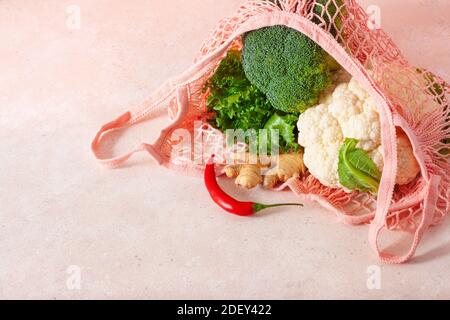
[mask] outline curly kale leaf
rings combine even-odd
[[[218,129],[224,132],[228,129],[240,129],[244,130],[262,128],[273,113],[273,109],[270,103],[262,92],[249,82],[245,75],[241,61],[241,53],[238,51],[230,51],[225,58],[220,64],[214,75],[208,81],[205,88],[210,90],[210,94],[207,101],[207,106],[210,111],[214,111],[215,115],[213,123]]]

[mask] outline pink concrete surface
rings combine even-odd
[[[352,227],[339,224],[333,215],[311,204],[301,209],[287,209],[248,219],[226,215],[209,200],[201,180],[182,176],[157,166],[145,156],[135,158],[129,167],[111,171],[97,166],[89,151],[89,143],[98,127],[141,101],[166,78],[179,73],[189,66],[202,41],[220,18],[231,14],[241,1],[237,0],[36,0],[32,1],[2,0],[0,6],[0,298],[288,298],[450,298],[450,222],[432,230],[426,237],[413,262],[400,266],[380,265],[380,290],[369,290],[367,282],[377,263],[368,246],[367,237],[368,227]],[[450,80],[450,23],[448,19],[449,0],[364,0],[363,6],[378,5],[381,9],[382,25],[415,64],[428,68]],[[115,151],[126,150],[138,143],[151,140],[165,121],[164,117],[123,135]],[[248,192],[236,190],[231,183],[225,183],[228,191],[240,197],[272,202],[277,200],[294,201],[294,196],[288,193],[275,194],[263,190]],[[70,29],[70,10],[69,4],[80,7],[81,29]],[[81,270],[80,289],[70,285],[76,270]]]

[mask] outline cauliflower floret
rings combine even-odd
[[[341,146],[341,143],[337,143],[333,144],[328,144],[324,145],[318,144],[311,145],[310,147],[305,148],[304,157],[304,162],[305,166],[309,169],[310,173],[316,178],[324,185],[334,188],[340,187],[339,180],[338,171],[338,160],[339,150]]]
[[[397,149],[398,157],[397,155],[398,163],[396,181],[397,185],[404,185],[409,183],[413,181],[417,176],[420,172],[420,167],[414,155],[412,147],[406,135],[400,132],[397,137]],[[369,155],[372,159],[380,171],[381,172],[384,166],[384,160],[382,150],[382,146],[379,147],[370,152]]]
[[[338,120],[344,137],[347,138],[354,138],[359,140],[358,147],[366,151],[371,151],[377,147],[381,142],[379,116],[376,110],[376,106],[373,100],[358,86],[353,79],[349,84],[342,84],[338,86],[333,94],[333,98],[328,108],[330,113]]]
[[[384,160],[382,150],[382,146],[379,146],[379,147],[375,149],[369,153],[370,158],[373,160],[378,169],[382,172],[384,165]]]
[[[363,102],[365,101],[360,100],[348,90],[348,84],[340,84],[336,89],[332,96],[332,99],[329,104],[329,110],[332,115],[341,122],[344,123],[348,122],[355,115],[360,114],[363,110]],[[344,108],[345,110],[341,109]]]
[[[323,104],[307,110],[300,116],[297,125],[299,129],[298,140],[300,145],[304,146],[304,147],[316,144],[325,144],[341,142],[343,139],[342,133],[338,122],[328,111],[328,105]]]
[[[326,186],[331,187],[340,187],[338,171],[339,151],[346,138],[353,138],[359,140],[358,147],[364,150],[382,172],[384,162],[381,144],[381,131],[379,117],[375,102],[353,77],[349,82],[337,85],[333,92],[327,92],[328,96],[323,96],[320,104],[305,111],[299,118],[297,125],[299,131],[298,138],[299,144],[305,148],[304,157],[304,162],[310,173]],[[400,185],[410,183],[421,170],[414,156],[410,142],[405,135],[398,135],[398,173],[396,181]]]
[[[343,133],[345,137],[358,139],[359,141],[358,147],[366,151],[372,151],[380,145],[381,141],[381,132],[379,119],[378,112],[369,110],[364,110],[364,112],[351,118],[348,122],[340,123]]]
[[[358,97],[358,99],[363,101],[370,97],[368,93],[364,90],[356,79],[353,78],[349,81],[348,86],[348,90],[352,93]]]

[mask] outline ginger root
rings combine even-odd
[[[306,169],[303,160],[303,153],[293,153],[291,154],[281,154],[278,159],[278,163],[276,167],[272,169],[267,172],[264,178],[264,186],[267,188],[273,188],[277,183],[281,182],[283,183],[287,181],[291,178],[298,177],[305,174]]]
[[[225,174],[230,178],[236,178],[235,182],[236,184],[248,189],[252,189],[263,182],[263,179],[261,173],[261,166],[254,164],[245,164],[241,165],[237,165],[229,166],[225,168]]]
[[[248,189],[251,189],[263,183],[266,188],[273,188],[278,182],[285,182],[291,178],[295,177],[299,177],[305,173],[306,169],[303,162],[303,153],[295,153],[291,154],[281,154],[277,159],[277,166],[268,170],[263,179],[262,171],[266,166],[259,163],[255,164],[246,164],[230,165],[225,168],[225,174],[230,178],[235,178],[235,183],[238,185]]]
[[[252,189],[263,182],[263,179],[261,174],[263,166],[260,162],[256,155],[247,153],[243,155],[239,153],[234,160],[239,164],[229,165],[225,167],[225,174],[230,178],[235,178],[235,183],[240,186],[248,189]]]

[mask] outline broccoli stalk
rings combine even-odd
[[[337,67],[337,62],[313,41],[301,33],[285,26],[274,26],[253,31],[246,34],[244,38],[244,47],[242,59],[244,72],[249,81],[265,94],[274,108],[289,113],[298,113],[302,112],[318,103],[320,94],[332,84],[332,73]]]

